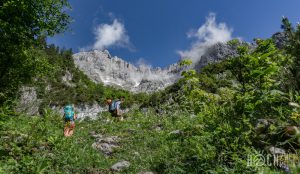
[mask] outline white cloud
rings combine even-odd
[[[128,50],[133,50],[133,47],[131,43],[130,42],[129,36],[127,35],[126,30],[123,23],[120,22],[116,19],[114,19],[112,24],[101,24],[96,27],[94,32],[95,36],[95,42],[93,46],[93,50],[94,49],[102,50],[113,46],[120,47],[124,47],[130,49]]]
[[[208,17],[206,18],[206,22],[197,30],[191,31],[187,33],[187,37],[190,38],[194,38],[197,40],[192,43],[190,50],[178,51],[178,52],[182,58],[187,58],[191,59],[194,63],[200,61],[201,57],[205,52],[207,48],[219,42],[226,42],[232,39],[232,34],[233,30],[232,29],[227,27],[228,26],[224,23],[216,23],[216,17],[215,13],[210,13]]]

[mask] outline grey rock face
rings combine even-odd
[[[102,83],[106,85],[114,85],[133,92],[151,92],[159,90],[171,85],[175,82],[181,77],[181,73],[183,68],[178,65],[178,63],[175,63],[165,68],[153,68],[145,65],[141,65],[137,67],[132,64],[127,62],[120,58],[116,57],[112,57],[107,50],[103,51],[96,50],[88,52],[81,52],[73,55],[74,62],[76,66],[86,74],[92,80],[97,83]],[[199,70],[203,67],[210,63],[213,63],[224,59],[236,55],[236,46],[232,46],[228,44],[222,43],[218,43],[206,49],[199,62],[194,62],[194,66],[192,68]]]
[[[214,63],[227,58],[229,57],[236,56],[237,54],[235,46],[232,46],[228,44],[224,43],[218,43],[212,46],[207,49],[204,55],[202,55],[200,61],[195,63],[195,69],[198,70],[199,70],[210,63]]]
[[[96,103],[91,104],[81,103],[82,104],[73,105],[74,110],[77,116],[77,119],[82,120],[86,118],[88,118],[92,120],[96,120],[97,118],[101,117],[102,112],[108,111],[108,106],[102,106],[95,102]],[[57,112],[61,115],[65,114],[64,113],[63,106],[54,106],[55,105],[51,106],[51,108],[53,111]],[[129,111],[131,109],[127,108],[125,110],[121,110],[122,113],[125,113]]]
[[[107,107],[103,107],[96,103],[95,103],[91,105],[85,104],[81,104],[73,106],[74,109],[77,115],[77,119],[80,119],[89,118],[93,120],[100,116],[102,112],[107,111]],[[52,106],[51,109],[57,112],[61,114],[59,115],[63,115],[64,111],[63,112],[63,107],[59,106]]]
[[[16,112],[23,112],[29,115],[38,115],[39,113],[39,106],[41,102],[37,97],[36,89],[33,87],[22,87],[20,90],[20,99],[16,110],[18,111]]]
[[[94,105],[89,105],[85,104],[77,105],[75,107],[75,111],[77,111],[77,117],[80,119],[87,117],[91,118],[92,119],[96,119],[99,114],[100,114],[104,111],[107,111],[107,108],[101,106],[96,103],[92,104]]]
[[[66,85],[71,87],[75,87],[76,85],[71,82],[73,78],[73,75],[68,71],[66,71],[64,76],[62,76],[62,80]]]
[[[288,39],[285,33],[283,32],[278,32],[274,34],[273,33],[272,38],[274,42],[277,47],[278,48],[283,49],[286,44],[288,40]]]
[[[103,83],[106,85],[115,85],[134,92],[149,92],[158,90],[166,87],[174,83],[178,79],[180,70],[179,66],[176,63],[164,69],[158,68],[152,68],[148,66],[144,65],[137,67],[132,64],[125,61],[117,57],[112,57],[107,50],[101,51],[95,50],[90,52],[81,52],[73,55],[74,62],[77,67],[81,70],[96,83]]]
[[[125,160],[121,161],[113,165],[111,168],[113,171],[119,171],[117,172],[124,170],[124,169],[129,167],[130,165],[131,164],[127,161],[123,161]]]

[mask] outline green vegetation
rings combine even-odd
[[[72,57],[72,50],[61,49],[45,42],[45,38],[66,30],[70,19],[64,10],[70,7],[66,0],[45,0],[41,1],[21,0],[4,0],[0,4],[0,84],[0,173],[109,173],[111,164],[124,159],[131,163],[130,167],[121,172],[126,173],[137,173],[143,171],[151,171],[159,173],[283,173],[283,169],[299,174],[300,132],[299,122],[300,118],[300,83],[299,79],[300,65],[300,26],[293,27],[286,17],[282,22],[286,41],[284,49],[277,49],[271,39],[262,40],[257,39],[255,48],[233,39],[228,44],[236,47],[238,55],[204,67],[200,72],[190,70],[182,72],[182,78],[175,84],[163,91],[152,94],[131,94],[130,92],[94,83],[75,66]],[[111,121],[109,114],[105,112],[96,120],[84,120],[77,123],[74,137],[63,138],[63,122],[60,115],[46,109],[51,105],[63,105],[67,103],[102,103],[106,97],[119,97],[126,96],[124,107],[130,107],[136,104],[142,108],[147,107],[148,111],[133,109],[127,113],[125,122]],[[42,100],[40,108],[42,115],[29,117],[21,113],[16,113],[13,104],[18,96],[17,92],[21,86],[31,86],[37,89],[38,98]],[[93,131],[104,136],[119,136],[118,146],[109,157],[91,147],[95,140],[89,133]],[[268,147],[277,147],[285,150],[291,158],[286,158],[287,154],[279,154],[281,167],[277,165],[249,166],[249,157],[266,156],[271,153]],[[180,66],[188,66],[193,62],[187,60],[180,62]],[[68,76],[72,76],[71,80],[62,80]]]
[[[251,50],[248,45],[232,41],[228,44],[238,44],[237,49],[238,53],[238,57],[232,57],[218,63],[212,64],[204,67],[199,74],[194,70],[187,71],[182,73],[183,77],[178,83],[168,88],[164,91],[154,94],[146,104],[159,110],[165,110],[168,114],[175,113],[180,110],[193,114],[199,119],[189,126],[202,125],[201,131],[192,133],[187,136],[180,137],[187,142],[172,152],[177,150],[181,152],[177,154],[176,162],[186,163],[189,159],[183,154],[189,154],[197,157],[191,166],[182,166],[181,171],[194,173],[208,171],[227,173],[251,173],[266,170],[271,173],[276,171],[276,167],[264,168],[247,167],[247,161],[251,155],[260,155],[267,156],[268,151],[267,147],[275,146],[286,150],[289,155],[295,156],[299,159],[300,136],[299,131],[299,104],[298,78],[295,78],[300,69],[297,63],[297,50],[295,46],[299,41],[299,29],[290,29],[291,33],[285,49],[279,50],[275,47],[272,40],[256,40],[257,47]],[[260,119],[269,122],[265,125],[258,124]],[[283,25],[287,22],[283,19]],[[181,65],[187,65],[185,61]],[[299,164],[299,160],[293,163]],[[180,166],[176,163],[174,167]],[[195,142],[194,146],[191,142]],[[166,162],[171,159],[166,159]],[[166,170],[169,170],[169,165]],[[190,136],[193,137],[191,141]]]
[[[300,67],[300,27],[299,23],[296,28],[294,28],[287,18],[283,18],[282,23],[282,30],[283,28],[286,36],[287,36],[288,40],[288,41],[286,44],[286,49],[285,47],[286,52],[290,54],[292,62],[292,63],[289,68],[292,74],[292,81],[296,82],[293,85],[297,91],[298,90],[300,89],[300,75],[299,71]]]
[[[81,71],[76,67],[73,61],[72,56],[72,50],[68,50],[60,49],[52,45],[45,45],[43,50],[41,50],[47,58],[47,61],[53,69],[48,77],[34,82],[30,85],[38,87],[39,98],[43,99],[43,103],[41,105],[41,109],[50,105],[64,105],[68,103],[78,104],[83,103],[91,104],[95,102],[102,104],[104,104],[104,100],[108,97],[113,98],[117,98],[125,95],[126,101],[125,106],[128,107],[134,103],[138,103],[142,102],[147,95],[145,94],[138,94],[134,95],[129,92],[124,90],[111,87],[107,87],[102,84],[97,84],[93,82]],[[63,80],[63,76],[65,76],[68,75],[72,78],[66,81]],[[44,89],[48,88],[48,90]]]
[[[65,9],[69,9],[69,3],[65,0],[23,0],[17,1],[9,0],[5,0],[0,2],[0,43],[1,41],[0,50],[0,103],[2,103],[9,98],[13,97],[20,86],[25,83],[30,83],[34,77],[44,75],[40,70],[46,69],[50,68],[47,66],[43,67],[43,65],[47,65],[46,59],[33,49],[39,46],[39,39],[44,37],[49,36],[65,31],[71,18],[66,14]]]

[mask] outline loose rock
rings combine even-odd
[[[152,172],[146,171],[148,172],[140,172],[137,174],[153,174],[153,172]]]
[[[179,130],[175,130],[169,133],[171,135],[177,135],[181,134],[181,131]]]
[[[111,170],[115,171],[119,171],[117,172],[124,170],[124,169],[129,167],[130,165],[131,164],[127,161],[123,160],[124,161],[121,161],[115,164],[111,167]]]
[[[271,120],[263,119],[259,119],[258,118],[257,123],[255,127],[255,130],[257,134],[260,134],[266,132],[268,128],[272,123],[273,121]]]
[[[96,138],[96,141],[92,144],[92,148],[97,149],[95,150],[100,150],[103,154],[107,155],[111,155],[113,153],[114,149],[119,148],[118,144],[119,140],[120,139],[116,136],[107,137],[103,138],[103,136],[99,134],[97,135],[91,135]]]
[[[276,148],[278,147],[270,146],[272,147],[267,147],[267,150],[270,154],[275,155],[281,155],[286,154],[285,150],[281,148]]]
[[[141,155],[140,154],[139,152],[134,152],[133,154],[137,156]]]

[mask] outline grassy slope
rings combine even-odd
[[[76,126],[75,135],[71,138],[64,138],[62,130],[63,128],[63,123],[59,115],[52,114],[46,114],[44,118],[38,117],[27,117],[23,115],[19,115],[14,117],[7,116],[1,129],[1,159],[1,172],[8,173],[36,173],[44,171],[52,173],[68,173],[99,170],[108,172],[111,165],[122,159],[130,161],[132,166],[126,172],[135,173],[145,170],[155,170],[155,162],[162,158],[161,150],[167,147],[166,141],[169,137],[169,132],[180,127],[184,124],[184,120],[171,122],[167,117],[145,117],[140,113],[129,114],[125,122],[106,122],[107,118],[111,120],[110,116],[106,116],[96,121],[89,121],[77,122]],[[119,136],[121,140],[120,144],[121,148],[116,151],[112,157],[107,158],[91,147],[94,140],[89,134],[91,130],[106,136]],[[161,125],[164,127],[162,131],[155,131],[155,125]],[[46,149],[39,150],[39,146]]]
[[[63,123],[61,117],[53,113],[46,113],[44,117],[28,117],[24,115],[15,115],[15,113],[10,113],[1,111],[1,116],[0,133],[1,137],[0,146],[0,173],[106,173],[110,173],[110,167],[115,163],[121,160],[126,160],[130,162],[132,166],[120,173],[137,173],[143,171],[151,171],[159,173],[201,173],[205,172],[210,173],[239,173],[239,164],[235,167],[229,169],[219,164],[215,164],[210,160],[215,157],[214,150],[209,141],[209,135],[202,134],[203,126],[196,123],[201,123],[201,117],[193,117],[183,113],[176,116],[162,116],[156,115],[151,112],[143,114],[137,111],[133,111],[127,114],[127,119],[123,122],[112,121],[111,117],[107,114],[95,121],[85,120],[81,122],[77,122],[74,136],[70,138],[63,138]],[[93,149],[92,146],[94,139],[90,134],[91,130],[97,133],[106,136],[119,136],[121,139],[120,144],[120,148],[115,151],[112,156],[106,157],[100,152]],[[182,134],[174,135],[169,132],[180,129]],[[253,173],[255,170],[250,169],[245,173]],[[163,130],[156,130],[159,126]],[[271,173],[280,173],[275,171]],[[196,157],[191,155],[197,154]]]

